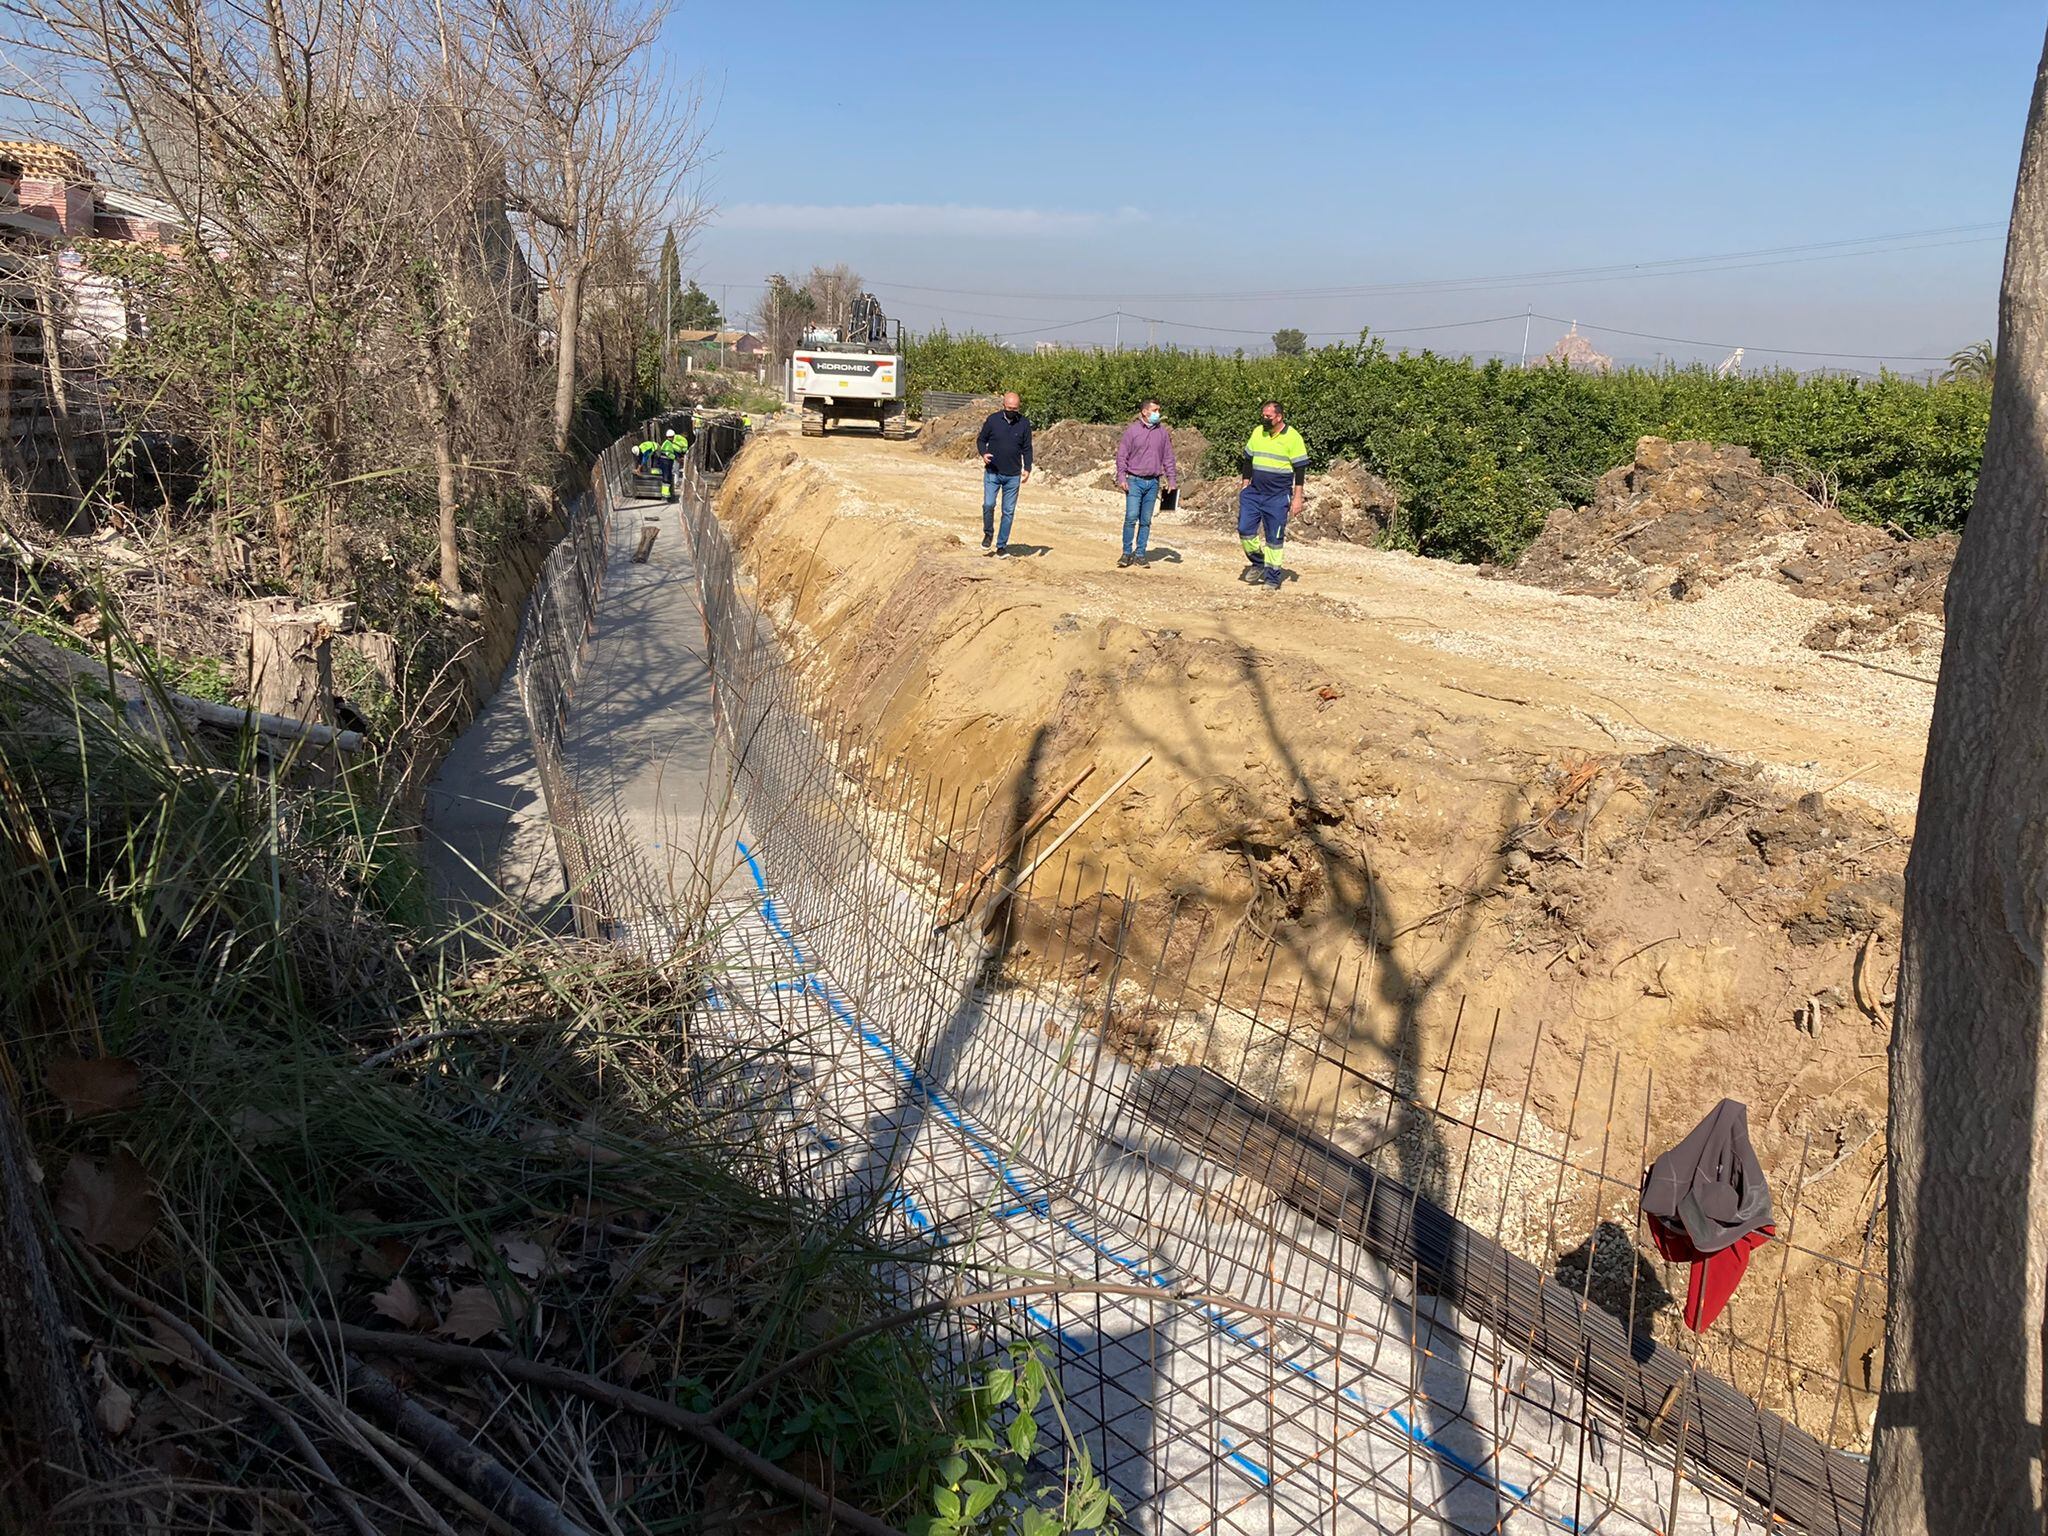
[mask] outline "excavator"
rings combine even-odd
[[[908,436],[907,399],[901,324],[888,321],[877,298],[864,292],[853,299],[845,325],[806,331],[791,360],[791,395],[799,404],[802,435],[822,438],[830,426],[853,420],[875,423],[884,438],[901,439]]]

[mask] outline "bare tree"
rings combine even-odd
[[[85,72],[86,90],[45,92],[38,104],[64,112],[106,163],[129,165],[180,206],[188,226],[215,248],[183,272],[187,318],[211,304],[222,348],[246,346],[255,360],[244,390],[248,428],[229,449],[255,458],[257,479],[267,485],[277,553],[287,580],[297,574],[302,506],[316,507],[321,572],[332,580],[346,567],[341,489],[349,480],[363,345],[394,289],[392,204],[409,171],[419,109],[371,86],[381,26],[365,0],[331,7],[274,0],[260,8],[214,7],[172,0],[21,0],[7,12],[15,43],[51,59],[60,77]]]
[[[434,486],[438,587],[460,604],[463,509],[481,496],[526,499],[530,460],[546,438],[534,423],[540,328],[532,271],[507,211],[505,155],[477,128],[477,78],[432,0],[274,0],[255,10],[197,0],[19,0],[2,13],[16,45],[40,60],[21,96],[121,182],[167,196],[182,212],[188,245],[183,254],[99,252],[146,325],[105,359],[108,396],[130,427],[151,426],[193,439],[207,450],[207,503],[219,557],[242,506],[260,504],[280,577],[332,587],[348,576],[357,544],[391,570],[393,547],[410,547],[406,500],[383,482],[398,473]],[[311,530],[318,560],[301,560]]]
[[[2048,1283],[2048,1108],[2043,1092],[2048,995],[2048,609],[2048,483],[2048,49],[2043,50],[2025,134],[2002,284],[1991,422],[1975,498],[1948,588],[1946,636],[1908,876],[1898,1010],[1890,1061],[1887,1353],[1874,1439],[1868,1529],[1874,1535],[2040,1531],[2042,1514],[2044,1283]]]
[[[447,30],[473,83],[462,95],[461,109],[503,157],[509,205],[522,219],[541,260],[552,299],[556,346],[553,440],[557,452],[567,452],[576,404],[578,353],[586,287],[605,231],[623,226],[650,240],[654,232],[674,229],[682,242],[704,219],[703,207],[684,202],[686,188],[703,162],[702,95],[694,86],[675,87],[652,53],[666,10],[628,0],[459,0],[465,6]]]
[[[849,325],[853,300],[862,290],[861,277],[843,262],[830,267],[814,266],[802,285],[814,303],[813,324],[827,328],[839,329]]]
[[[792,283],[784,274],[774,273],[767,278],[757,320],[771,362],[778,365],[786,361],[801,342],[805,329],[821,322],[816,298],[808,287]]]

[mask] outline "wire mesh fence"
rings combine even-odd
[[[515,678],[530,729],[540,783],[578,931],[586,939],[610,938],[658,903],[659,885],[655,874],[611,807],[593,801],[568,766],[566,748],[578,684],[583,675],[611,552],[615,505],[632,467],[632,452],[623,438],[604,449],[592,473],[590,489],[566,506],[567,534],[545,560],[529,604],[515,667]]]
[[[1704,1336],[1684,1331],[1672,1302],[1684,1279],[1643,1255],[1636,1198],[1669,1091],[1590,1041],[1562,1064],[1540,1032],[1461,1010],[1446,1042],[1360,1028],[1370,963],[1311,977],[1278,968],[1272,947],[1198,903],[1092,885],[1060,826],[1002,786],[949,787],[904,761],[878,761],[754,608],[714,502],[723,455],[692,451],[677,498],[696,571],[717,733],[732,809],[713,835],[730,837],[750,894],[684,916],[625,835],[578,799],[559,752],[582,643],[537,645],[520,672],[565,864],[592,934],[647,922],[694,925],[717,981],[696,1028],[703,1049],[777,1042],[778,1067],[755,1078],[762,1145],[782,1176],[930,1261],[903,1267],[907,1301],[1006,1290],[950,1316],[941,1337],[958,1363],[1005,1337],[1031,1337],[1052,1353],[1075,1432],[1141,1529],[1180,1533],[1386,1530],[1859,1531],[1883,1292],[1875,1196],[1855,1253],[1802,1242],[1811,1157],[1778,1174],[1779,1231],[1734,1304]],[[587,636],[602,563],[589,518],[542,583],[552,629]],[[607,456],[592,499],[623,482],[623,461]]]

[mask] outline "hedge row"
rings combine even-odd
[[[1429,354],[1392,354],[1373,338],[1294,356],[1221,356],[1175,350],[1021,355],[986,337],[940,330],[910,343],[907,372],[915,391],[1017,389],[1036,420],[1124,421],[1147,396],[1159,399],[1170,421],[1199,427],[1212,443],[1212,472],[1225,472],[1266,397],[1281,399],[1320,467],[1337,457],[1353,457],[1393,483],[1404,502],[1397,542],[1430,555],[1468,561],[1512,561],[1540,529],[1546,512],[1563,503],[1585,501],[1602,472],[1629,461],[1642,434],[1745,445],[1764,462],[1832,495],[1848,515],[1922,535],[1961,527],[1971,503],[1989,415],[1989,390],[1977,384],[1770,374],[1721,379],[1705,368],[1582,374],[1556,366],[1528,369]]]

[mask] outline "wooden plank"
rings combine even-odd
[[[1013,851],[1027,841],[1065,802],[1094,771],[1096,766],[1092,761],[1068,783],[1031,813],[1022,825],[1007,835],[995,851],[964,879],[949,900],[936,926],[943,929],[958,921],[970,907],[974,893]]]

